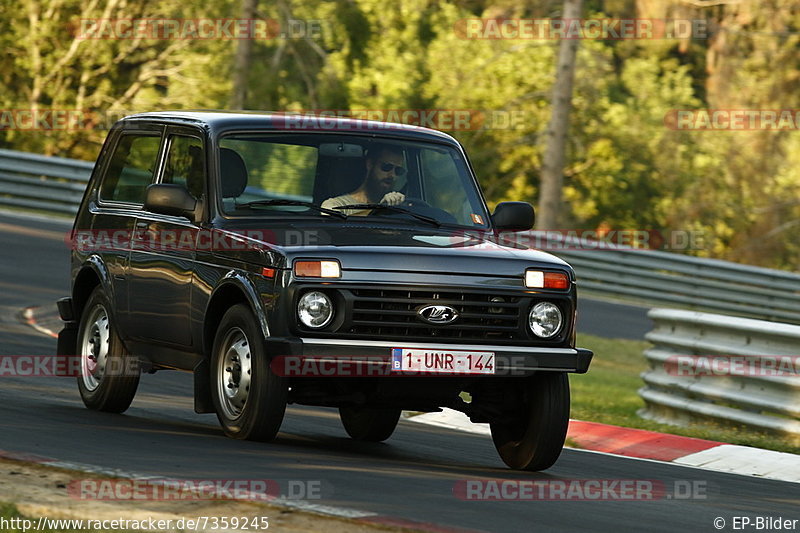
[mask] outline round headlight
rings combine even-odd
[[[323,293],[318,291],[312,291],[303,295],[299,300],[297,309],[298,317],[302,324],[310,328],[321,328],[327,325],[331,320],[333,316],[333,305],[329,297]]]
[[[537,336],[541,338],[548,338],[553,336],[560,331],[563,320],[562,314],[559,307],[549,302],[540,302],[532,307],[529,314],[529,325],[532,332]]]

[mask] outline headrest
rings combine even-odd
[[[240,196],[244,191],[248,182],[248,172],[244,161],[240,155],[232,149],[226,148],[220,148],[220,155],[221,183],[222,198],[234,198]]]
[[[357,189],[364,180],[365,170],[363,158],[341,157],[332,157],[320,156],[317,165],[317,175],[314,192],[314,199],[316,203],[321,203],[326,199],[349,193]]]

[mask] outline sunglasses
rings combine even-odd
[[[380,168],[382,171],[387,172],[394,170],[395,176],[402,176],[406,173],[406,169],[404,167],[400,166],[387,162],[381,162]]]

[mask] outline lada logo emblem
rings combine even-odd
[[[453,323],[458,317],[459,315],[455,308],[445,305],[429,305],[421,308],[417,311],[418,317],[422,320],[429,323],[437,325],[443,325]]]

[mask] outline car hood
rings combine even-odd
[[[525,246],[517,233],[498,239],[494,235],[473,231],[397,227],[346,223],[328,224],[321,226],[288,225],[264,231],[253,228],[240,228],[228,230],[247,235],[247,239],[264,247],[264,251],[269,257],[268,262],[275,266],[287,267],[297,259],[338,259],[343,270],[392,271],[407,271],[433,273],[475,274],[499,276],[522,276],[526,268],[556,268],[570,272],[571,277],[572,270],[566,262],[551,254]]]

